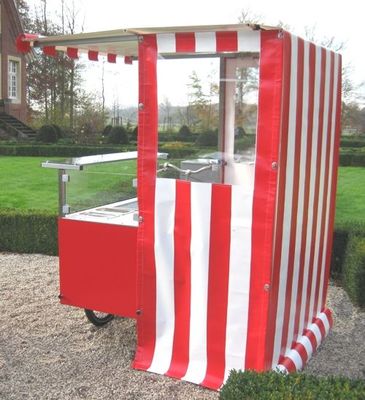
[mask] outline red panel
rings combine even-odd
[[[265,285],[270,284],[272,263],[272,250],[277,184],[277,170],[272,167],[272,163],[278,161],[278,156],[282,91],[283,45],[282,40],[278,38],[278,31],[261,31],[260,85],[258,111],[258,129],[256,149],[255,184],[253,202],[252,241],[250,292],[248,323],[248,330],[245,369],[263,370],[265,366],[265,342],[267,335],[267,331],[269,299],[269,292],[265,291]],[[271,333],[270,340],[274,340]]]
[[[61,303],[94,310],[106,312],[122,316],[136,318],[136,267],[137,245],[137,228],[117,225],[105,224],[71,220],[60,218],[59,224],[60,287]]]
[[[227,318],[229,275],[231,216],[231,186],[219,185],[212,185],[212,195],[210,237],[209,262],[208,300],[207,311],[207,366],[206,375],[201,385],[215,389],[219,388],[223,384],[225,369],[225,355]]]
[[[195,51],[195,34],[193,33],[177,33],[175,34],[176,40],[176,51],[177,53],[181,52],[186,53],[194,53]]]
[[[16,40],[16,46],[18,51],[24,53],[28,53],[31,49],[31,42],[23,39],[32,39],[33,41],[37,39],[38,37],[38,35],[32,34],[19,34]]]
[[[237,32],[216,32],[216,46],[217,52],[226,52],[231,51],[236,52],[237,50],[238,45]]]
[[[189,361],[189,345],[190,323],[190,301],[191,291],[190,282],[191,278],[190,267],[191,263],[190,256],[191,234],[191,206],[190,202],[191,190],[190,182],[182,181],[176,181],[176,198],[175,217],[174,240],[175,245],[174,262],[174,278],[175,300],[175,321],[174,338],[172,356],[170,367],[166,375],[181,379],[185,375]]]
[[[148,369],[152,361],[155,344],[156,320],[156,274],[154,252],[154,217],[155,189],[157,158],[157,133],[158,121],[157,78],[156,66],[157,62],[157,44],[155,35],[145,35],[139,45],[139,101],[141,105],[138,116],[138,193],[139,213],[142,220],[138,230],[138,256],[137,260],[138,276],[137,288],[138,294],[138,308],[142,311],[137,319],[137,348],[133,367],[141,369]]]

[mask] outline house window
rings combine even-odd
[[[11,99],[17,99],[18,97],[19,74],[19,61],[9,60],[8,67],[8,97]]]

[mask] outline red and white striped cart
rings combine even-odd
[[[113,222],[71,212],[59,219],[60,287],[61,303],[137,319],[138,342],[133,367],[166,375],[216,389],[224,383],[231,369],[240,369],[296,371],[302,368],[327,334],[332,324],[331,312],[326,307],[333,230],[340,127],[341,90],[341,56],[279,29],[246,25],[214,26],[132,29],[42,38],[23,36],[18,39],[19,50],[28,51],[33,47],[40,47],[50,56],[62,51],[73,58],[84,52],[93,60],[103,55],[112,62],[122,55],[128,63],[138,59],[139,93],[138,122],[137,199],[109,204],[103,208],[119,207],[133,210]],[[158,159],[158,71],[161,64],[173,59],[172,70],[184,57],[198,63],[208,57],[219,61],[219,99],[213,108],[219,118],[217,151],[212,155],[197,152],[194,160],[169,161],[161,165]],[[253,154],[236,146],[242,119],[237,99],[242,88],[242,71],[254,68],[258,71],[257,117],[254,121],[255,144]],[[60,175],[61,186],[68,178],[63,176],[68,167],[62,163]],[[165,173],[170,170],[176,171],[174,177]],[[70,165],[82,165],[73,159]]]

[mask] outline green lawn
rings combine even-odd
[[[0,157],[0,208],[38,209],[49,210],[57,212],[58,206],[58,170],[41,168],[41,162],[45,161],[45,157]],[[83,172],[70,171],[71,180],[67,186],[68,192],[68,202],[74,211],[78,209],[112,202],[133,195],[132,180],[135,176],[136,162],[133,160],[87,167]]]
[[[365,222],[365,168],[357,167],[340,167],[339,169],[336,204],[336,222],[341,222],[351,220],[361,221]]]
[[[57,170],[40,168],[41,161],[45,161],[45,157],[0,157],[0,208],[40,209],[51,210],[57,212],[58,196]],[[88,167],[82,172],[71,172],[71,181],[68,185],[68,202],[73,210],[106,203],[129,197],[135,192],[132,186],[132,180],[135,176],[136,162],[133,160]],[[365,168],[355,167],[340,167],[339,172],[336,215],[336,221],[340,222],[351,219],[365,221]]]

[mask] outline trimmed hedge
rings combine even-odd
[[[365,307],[365,236],[361,237],[354,234],[350,235],[346,252],[344,259],[344,263],[345,267],[342,274],[342,282],[345,289],[353,303],[357,304],[361,307]]]
[[[361,380],[353,380],[342,377],[319,377],[297,373],[286,375],[272,371],[264,373],[259,373],[251,371],[244,371],[246,372],[232,370],[226,383],[221,389],[219,398],[222,400],[241,400],[248,399],[252,400],[256,399],[265,400],[300,400],[326,400],[330,399],[343,400],[359,400],[365,398],[365,381]]]
[[[0,251],[4,251],[20,253],[36,253],[54,255],[58,254],[57,215],[48,212],[44,212],[37,210],[28,210],[24,211],[17,209],[0,209]]]
[[[345,223],[337,224],[335,228],[331,264],[331,275],[346,291],[354,304],[363,307],[365,306],[365,223],[356,221],[348,221]]]
[[[347,137],[342,137],[340,143],[340,147],[352,147],[354,148],[365,147],[365,137],[361,138],[358,138],[358,137],[354,139]]]
[[[192,144],[180,142],[170,142],[168,143],[164,143],[159,146],[159,152],[163,152],[168,153],[169,159],[179,158],[183,158],[191,156],[195,154],[196,154],[197,150]]]
[[[340,152],[340,158],[339,162],[340,166],[348,166],[365,167],[365,152],[359,151],[352,151],[347,148],[346,149],[346,150]]]
[[[132,151],[136,150],[136,146],[86,146],[74,145],[70,146],[64,145],[46,145],[37,144],[33,145],[0,145],[0,155],[9,156],[39,156],[50,157],[54,156],[65,157],[75,157],[99,154],[103,154],[127,151]]]

